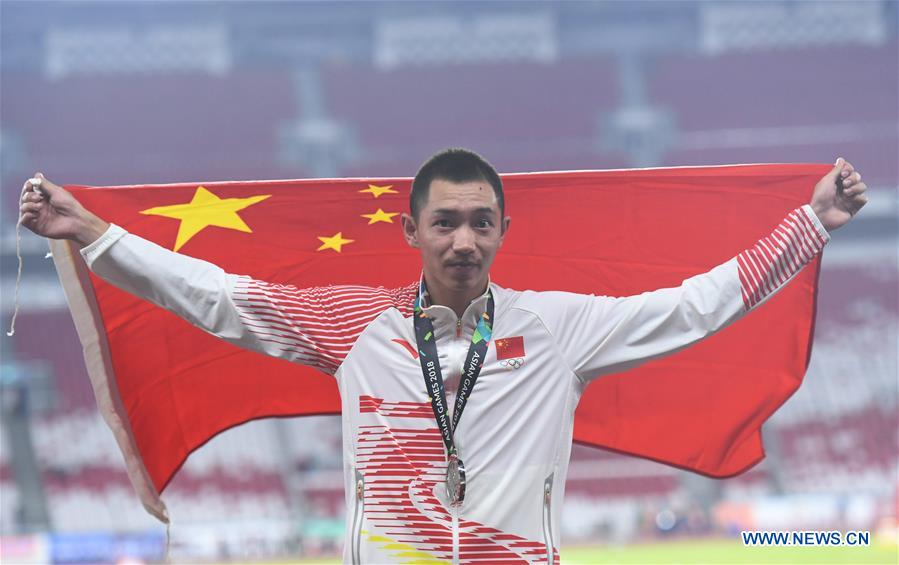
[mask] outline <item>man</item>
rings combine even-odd
[[[587,384],[602,375],[619,372],[685,347],[715,333],[770,298],[818,254],[830,238],[829,232],[845,224],[867,201],[860,174],[841,159],[815,187],[811,203],[791,211],[769,236],[711,271],[687,279],[679,286],[622,298],[558,292],[514,291],[490,282],[489,268],[510,227],[498,174],[481,156],[461,148],[438,152],[421,167],[413,182],[409,212],[401,217],[406,243],[422,251],[422,277],[403,288],[390,289],[347,285],[300,289],[227,273],[212,264],[172,252],[107,223],[82,207],[69,193],[37,174],[42,192],[26,190],[21,207],[23,224],[40,235],[76,241],[90,269],[107,281],[175,313],[208,332],[236,345],[319,368],[337,379],[342,403],[347,521],[345,561],[367,563],[412,560],[558,562],[558,517],[570,452],[575,408]],[[510,359],[516,360],[515,379],[508,378]]]

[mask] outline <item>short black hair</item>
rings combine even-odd
[[[504,200],[502,182],[494,167],[476,152],[463,148],[446,148],[431,156],[420,168],[413,181],[410,196],[410,208],[412,216],[417,219],[420,211],[424,208],[427,203],[431,182],[438,179],[456,183],[461,183],[480,180],[488,183],[492,186],[497,199],[500,211],[500,220],[504,215]]]

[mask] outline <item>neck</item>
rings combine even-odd
[[[447,306],[453,310],[460,319],[463,315],[465,310],[472,301],[483,294],[487,290],[488,280],[486,279],[473,290],[469,290],[459,291],[445,287],[435,280],[432,282],[425,275],[425,284],[427,288],[430,300],[430,304]]]

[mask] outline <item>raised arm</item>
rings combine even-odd
[[[299,289],[288,285],[277,285],[226,272],[212,263],[173,252],[104,221],[83,207],[68,191],[41,177],[41,192],[26,190],[22,206],[23,225],[42,236],[75,241],[81,248],[81,253],[90,269],[107,282],[170,311],[201,329],[238,346],[315,367],[330,374],[334,373],[364,328],[384,310],[402,301],[401,291],[367,287],[331,286]]]
[[[620,372],[680,350],[720,330],[762,304],[780,290],[819,254],[830,238],[828,231],[844,225],[866,203],[865,186],[852,166],[840,159],[832,170],[816,186],[811,202],[790,212],[772,232],[724,263],[707,272],[688,278],[678,287],[666,288],[627,297],[594,296],[563,292],[525,293],[517,307],[530,310],[539,316],[556,341],[575,373],[586,382],[605,374]]]

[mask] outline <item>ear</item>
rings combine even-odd
[[[417,226],[413,217],[407,213],[403,213],[401,216],[401,221],[404,237],[407,243],[411,247],[416,248],[420,247],[418,242],[417,233]]]
[[[508,232],[511,221],[511,216],[507,216],[502,220],[501,227],[501,232],[499,244],[502,245],[505,237]]]

